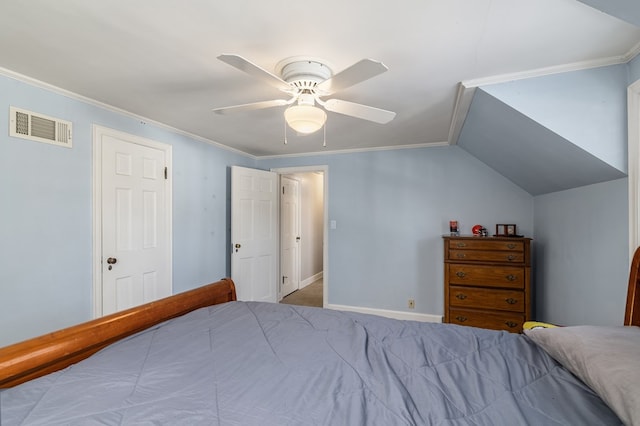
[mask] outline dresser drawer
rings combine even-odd
[[[459,309],[451,308],[449,322],[454,324],[508,331],[513,332],[520,332],[525,321],[525,317],[523,314],[511,313],[506,313],[479,311]]]
[[[449,295],[449,302],[450,306],[475,308],[517,312],[523,313],[525,309],[524,291],[490,289],[456,286],[450,286]]]
[[[524,252],[510,251],[491,251],[469,250],[449,250],[449,259],[453,261],[464,261],[503,262],[512,263],[524,263]]]
[[[482,239],[482,237],[478,237],[477,239],[473,238],[465,239],[453,239],[449,240],[449,250],[456,250],[462,249],[467,250],[488,250],[511,251],[517,251],[524,252],[524,241],[515,239],[513,241],[509,240],[496,240]]]
[[[525,269],[522,267],[505,267],[463,264],[448,264],[448,268],[449,284],[462,284],[468,286],[490,287],[523,289],[525,282]]]

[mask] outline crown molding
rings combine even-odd
[[[367,152],[382,151],[399,150],[412,149],[425,148],[446,146],[450,145],[448,141],[438,141],[440,142],[411,144],[403,145],[363,148],[325,151],[321,151],[298,153],[275,155],[266,155],[256,157],[259,160],[302,157],[335,155],[359,153]]]
[[[451,145],[456,145],[465,120],[472,102],[476,87],[466,87],[463,83],[459,83],[457,92],[456,99],[448,136],[448,143]]]
[[[462,81],[461,84],[467,88],[476,87],[526,79],[569,72],[597,68],[607,66],[624,64],[628,62],[640,53],[640,43],[637,43],[630,51],[623,55],[587,61],[576,62],[568,64],[546,67],[520,72],[504,74]]]

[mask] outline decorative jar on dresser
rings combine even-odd
[[[531,320],[531,303],[530,238],[506,237],[444,236],[444,322],[484,328],[520,332],[525,321]]]

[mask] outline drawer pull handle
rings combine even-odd
[[[518,300],[513,298],[509,298],[505,299],[506,303],[510,304],[511,305],[518,303]]]
[[[518,323],[511,321],[506,321],[505,324],[506,325],[511,328],[517,327]]]
[[[457,258],[464,258],[467,256],[463,253],[457,253]]]
[[[508,281],[514,281],[518,278],[515,275],[511,274],[510,274],[505,277]]]
[[[455,297],[460,300],[464,300],[468,297],[464,294],[457,294]]]
[[[507,248],[512,249],[516,248],[516,245],[512,243],[508,243],[510,244],[507,244]]]
[[[467,317],[463,316],[459,316],[461,315],[455,317],[457,321],[463,322],[467,321]]]
[[[463,248],[461,247],[466,247],[467,245],[465,244],[467,243],[459,242],[455,245],[458,247]]]
[[[508,257],[507,255],[507,260],[509,261],[513,261],[516,257],[513,255],[509,255]]]
[[[456,277],[457,276],[460,278],[462,278],[466,276],[466,273],[461,271],[460,271],[456,273]]]

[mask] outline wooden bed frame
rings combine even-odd
[[[0,349],[0,388],[10,387],[64,368],[87,357],[113,342],[164,321],[187,313],[199,308],[236,300],[235,285],[231,279],[225,278],[214,283],[90,321],[8,346]]]
[[[235,285],[231,279],[226,278],[217,282],[163,299],[100,318],[68,328],[8,346],[0,349],[0,388],[10,387],[66,367],[87,357],[113,342],[164,321],[203,307],[236,300]],[[630,269],[624,324],[640,326],[640,246],[634,254]]]

